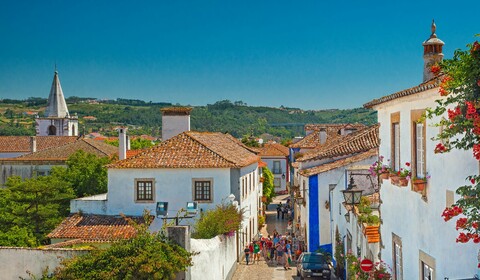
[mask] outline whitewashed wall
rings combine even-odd
[[[201,280],[207,279],[216,280],[231,279],[236,268],[237,251],[236,246],[236,236],[228,237],[220,235],[211,239],[191,239],[190,244],[192,252],[196,252],[200,253],[192,257],[193,265],[191,268],[191,279],[194,280],[198,279]]]
[[[280,186],[275,188],[276,191],[285,190],[286,190],[287,182],[287,178],[289,175],[287,172],[287,161],[285,157],[262,157],[262,161],[266,163],[270,171],[273,173],[274,167],[274,161],[280,161],[280,164],[281,170],[280,174],[273,174],[275,179],[280,179],[281,183]],[[282,178],[282,174],[285,174],[285,178]]]
[[[420,194],[411,190],[410,186],[401,188],[393,185],[388,181],[384,181],[381,190],[381,197],[383,201],[381,208],[383,223],[381,230],[382,240],[385,247],[382,251],[382,257],[391,267],[393,263],[392,250],[392,232],[400,237],[402,242],[403,264],[404,279],[418,279],[420,271],[419,251],[421,250],[436,260],[436,279],[443,279],[447,276],[451,279],[457,279],[471,277],[477,272],[477,255],[479,246],[473,243],[461,244],[454,242],[459,233],[455,230],[455,219],[447,223],[443,221],[441,215],[446,205],[446,190],[454,191],[457,187],[467,183],[465,177],[472,174],[478,174],[478,163],[473,157],[471,151],[454,151],[447,154],[434,154],[434,149],[437,142],[430,139],[439,133],[439,128],[431,126],[432,121],[427,119],[426,152],[426,161],[427,171],[431,176],[427,188],[427,201],[423,200]],[[438,89],[433,89],[421,93],[388,102],[378,106],[378,117],[380,124],[380,153],[387,159],[391,157],[390,152],[390,114],[400,111],[401,159],[401,165],[411,161],[411,126],[410,111],[414,109],[423,109],[427,107],[435,107],[434,100],[439,98]]]
[[[49,273],[53,273],[54,269],[58,266],[63,259],[70,258],[79,255],[88,253],[88,250],[60,249],[38,249],[14,247],[0,247],[0,265],[1,279],[20,279],[20,277],[27,279],[31,279],[31,276],[26,272],[29,271],[34,276],[39,279],[42,275],[43,271],[48,267]]]

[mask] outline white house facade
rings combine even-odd
[[[471,243],[461,244],[455,242],[458,235],[453,221],[445,222],[441,216],[444,209],[452,205],[459,197],[454,193],[457,187],[466,184],[465,178],[470,175],[479,173],[479,164],[472,156],[472,152],[454,150],[445,154],[433,153],[438,142],[431,140],[441,131],[441,127],[435,126],[439,119],[423,119],[422,115],[426,109],[436,107],[435,100],[441,98],[438,91],[439,79],[434,77],[415,87],[376,99],[363,106],[374,109],[378,112],[379,130],[381,141],[379,153],[390,160],[391,169],[411,168],[412,177],[429,177],[427,187],[422,190],[416,189],[411,180],[405,188],[392,184],[392,180],[383,180],[380,194],[383,202],[381,208],[382,219],[381,232],[383,249],[381,255],[383,260],[392,267],[394,279],[460,279],[473,277],[477,271],[479,245]],[[440,53],[443,42],[433,41],[438,43],[432,50]],[[431,38],[437,39],[433,27]],[[440,56],[425,56],[426,62],[429,57],[442,57]],[[429,45],[424,43],[426,53]],[[411,167],[406,166],[407,161]]]

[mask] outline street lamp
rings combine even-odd
[[[355,184],[353,177],[350,177],[350,181],[348,185],[346,190],[341,191],[343,194],[346,206],[347,205],[354,206],[360,204],[361,199],[363,190],[358,189],[356,185]]]

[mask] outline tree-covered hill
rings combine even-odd
[[[302,110],[297,108],[248,106],[241,101],[232,102],[228,99],[204,106],[194,106],[191,115],[191,122],[192,130],[228,132],[237,137],[248,135],[259,135],[265,133],[284,138],[290,138],[303,135],[303,125],[307,123],[355,123],[372,124],[377,122],[376,112],[362,108],[341,110],[337,109],[325,110]],[[130,134],[146,134],[159,137],[161,133],[161,109],[172,105],[168,103],[155,103],[138,100],[120,99],[113,101],[101,101],[85,98],[72,97],[67,99],[70,114],[77,114],[80,121],[80,132],[86,133],[99,131],[107,135],[116,135],[114,128],[119,125],[128,125]],[[34,113],[42,116],[46,105],[46,100],[41,98],[30,98],[26,100],[0,100],[0,135],[34,135]],[[86,116],[93,116],[97,120],[87,120],[82,118]]]

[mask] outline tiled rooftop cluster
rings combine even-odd
[[[20,157],[9,159],[8,160],[24,161],[25,160],[67,160],[71,155],[80,150],[83,150],[84,152],[94,154],[100,157],[111,156],[118,153],[118,148],[114,146],[98,141],[91,139],[86,139],[82,138],[75,141],[76,142],[69,143],[59,146],[53,147],[36,152],[20,156]]]
[[[362,124],[308,124],[304,127],[306,132],[312,132],[307,135],[301,140],[289,146],[292,148],[298,148],[313,149],[318,148],[324,146],[328,146],[333,143],[336,143],[339,138],[342,137],[341,132],[342,129],[361,129],[366,126]],[[326,133],[326,142],[322,144],[320,138],[320,131],[325,129]]]
[[[296,161],[302,162],[312,160],[316,160],[326,158],[330,158],[354,154],[367,151],[371,149],[377,149],[379,146],[379,125],[378,124],[366,128],[362,130],[354,132],[348,135],[344,136],[340,141],[323,148],[306,153],[300,158]]]
[[[62,223],[46,236],[55,239],[81,239],[87,241],[108,241],[131,238],[135,236],[136,232],[135,228],[129,223],[128,219],[130,219],[137,223],[144,223],[144,219],[140,217],[133,217],[127,218],[118,216],[90,215],[80,214],[76,213],[64,219]]]
[[[31,152],[31,136],[0,136],[0,152]],[[56,147],[69,143],[73,143],[79,138],[75,136],[36,136],[36,150],[39,151],[49,148]]]
[[[265,143],[262,148],[257,148],[258,154],[260,156],[283,156],[285,157],[289,155],[289,149],[286,147],[280,144],[276,143]]]
[[[239,141],[230,135],[216,132],[197,132],[189,131],[180,134],[149,149],[147,149],[132,157],[110,164],[108,168],[236,168],[243,167],[258,162],[259,160],[258,156],[249,150]]]

